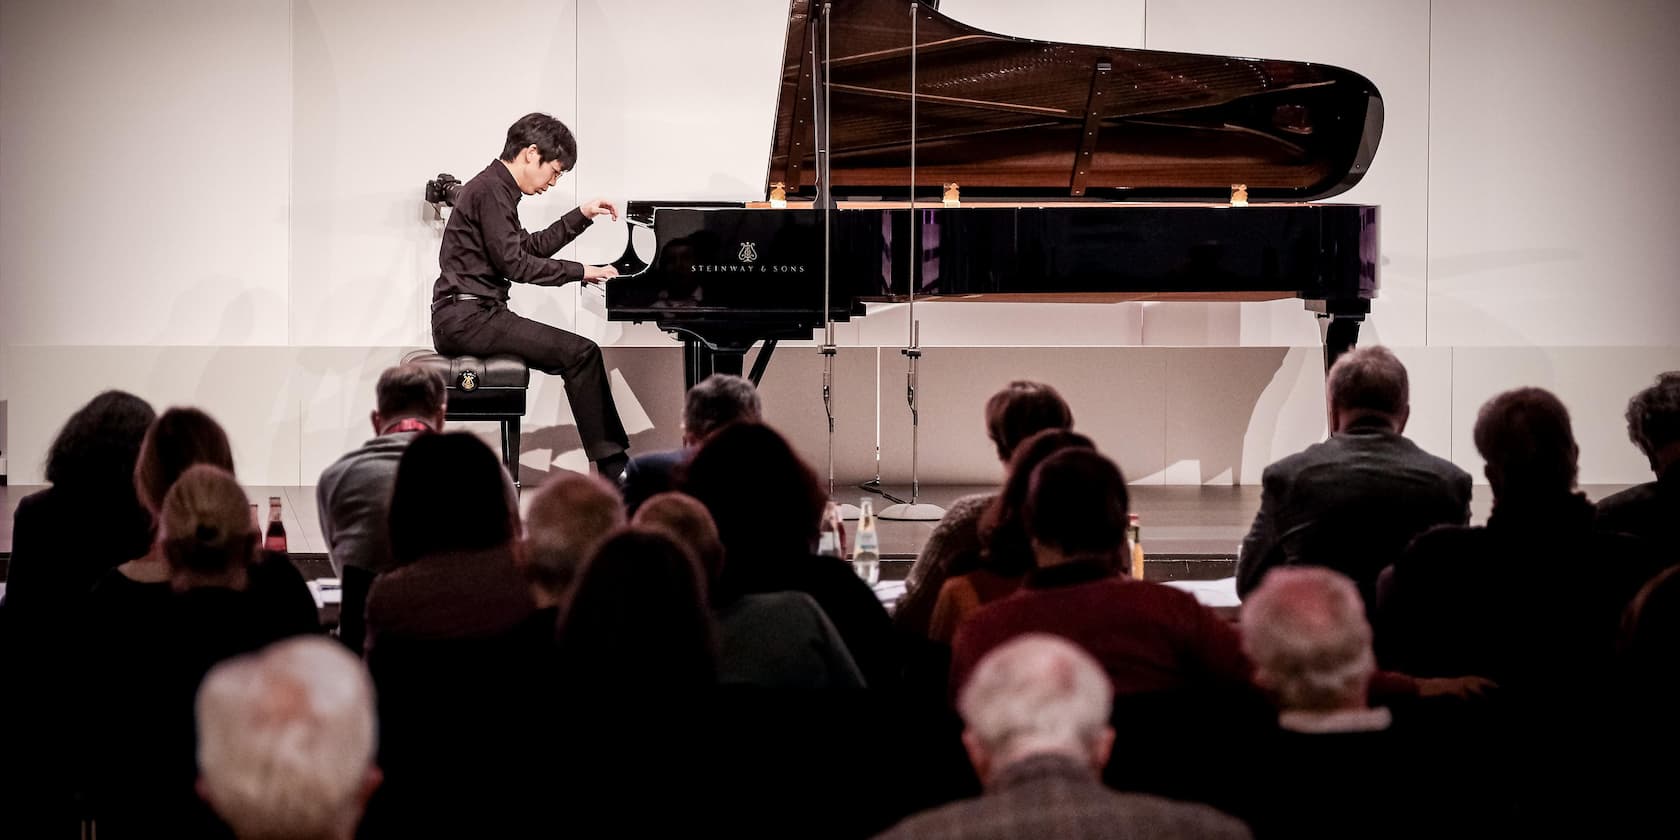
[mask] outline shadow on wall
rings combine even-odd
[[[1322,357],[1316,352],[1293,353],[1289,347],[1183,349],[1170,356],[1167,395],[1164,478],[1167,484],[1239,484],[1259,477],[1245,475],[1245,459],[1251,466],[1257,459],[1244,457],[1251,441],[1263,445],[1276,439],[1278,428],[1296,425],[1281,417],[1303,373],[1300,368]]]

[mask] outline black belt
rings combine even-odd
[[[438,298],[432,302],[430,308],[434,312],[446,305],[454,302],[469,301],[502,303],[499,298],[463,293],[451,293]]]

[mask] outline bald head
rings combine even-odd
[[[1324,711],[1365,707],[1367,685],[1375,668],[1370,629],[1359,594],[1351,580],[1334,571],[1318,567],[1300,566],[1275,568],[1242,604],[1241,623],[1243,648],[1256,667],[1256,682],[1273,695],[1283,710]]]
[[[525,518],[524,552],[528,577],[537,588],[555,598],[562,599],[568,595],[594,552],[608,535],[625,525],[624,505],[615,487],[597,476],[562,472],[542,486],[533,497]]]

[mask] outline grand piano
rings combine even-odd
[[[765,341],[752,375],[756,382],[777,340],[809,337],[826,323],[862,316],[867,302],[930,301],[1250,301],[1297,298],[1320,319],[1326,365],[1352,346],[1378,288],[1378,207],[1314,202],[1352,188],[1371,164],[1383,126],[1382,100],[1373,83],[1354,72],[1319,64],[1055,43],[989,33],[951,19],[926,0],[916,7],[901,0],[833,0],[791,0],[765,191],[784,190],[786,202],[629,201],[631,236],[606,291],[608,319],[654,323],[684,339],[688,385],[713,372],[740,372],[745,351]],[[651,262],[636,248],[636,227],[653,229]],[[1246,185],[1246,205],[1236,197],[1234,186]]]

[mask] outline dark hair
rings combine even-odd
[[[561,664],[568,685],[611,692],[637,692],[652,688],[675,689],[702,689],[715,683],[716,653],[712,623],[700,570],[694,558],[663,532],[633,529],[622,530],[602,543],[585,570],[560,625],[558,644]]]
[[[1575,485],[1578,453],[1568,412],[1556,396],[1545,390],[1529,387],[1505,392],[1494,397],[1481,407],[1474,428],[1473,437],[1477,449],[1489,467],[1488,477],[1497,498],[1546,498],[1570,492]]]
[[[522,117],[509,128],[500,160],[512,162],[525,147],[533,145],[537,147],[541,161],[546,162],[558,159],[566,170],[574,169],[577,157],[576,141],[567,126],[558,119],[543,113],[531,113]]]
[[[1624,613],[1618,643],[1618,656],[1622,670],[1632,685],[1628,695],[1650,708],[1668,709],[1680,696],[1680,666],[1673,654],[1680,642],[1680,567],[1671,567],[1648,581],[1633,599]]]
[[[1012,382],[989,398],[986,407],[986,420],[988,435],[995,447],[1000,461],[1008,462],[1019,444],[1027,438],[1043,430],[1072,428],[1073,422],[1071,408],[1052,386],[1023,380]]]
[[[503,469],[497,456],[478,438],[467,432],[419,436],[405,448],[397,468],[389,509],[389,536],[393,562],[399,566],[411,563],[425,555],[439,552],[480,550],[507,543],[514,537],[514,514]]]
[[[1025,438],[1014,451],[1003,488],[982,515],[979,531],[984,549],[979,566],[1001,575],[1014,577],[1034,568],[1034,558],[1024,520],[1024,511],[1033,470],[1046,459],[1057,452],[1072,448],[1095,450],[1094,443],[1087,436],[1064,429],[1049,429]]]
[[[700,446],[681,474],[680,489],[699,500],[711,513],[728,558],[720,583],[725,601],[733,593],[749,591],[753,582],[774,575],[779,565],[812,553],[827,498],[814,472],[802,461],[783,437],[767,426],[757,423],[733,423],[713,434]]]
[[[155,419],[143,439],[134,469],[134,482],[139,500],[151,511],[158,512],[169,489],[187,468],[201,463],[219,467],[230,474],[235,472],[230,443],[223,428],[206,413],[196,408],[170,408]]]
[[[46,459],[45,476],[50,483],[68,490],[101,492],[126,490],[133,494],[133,472],[146,431],[156,417],[155,411],[145,400],[123,391],[111,390],[97,395],[68,419],[51,445]]]
[[[210,574],[226,572],[249,564],[254,558],[258,535],[250,516],[248,499],[232,474],[214,465],[198,464],[187,468],[165,494],[159,519],[163,537],[163,553],[170,570]]]
[[[413,363],[405,363],[386,369],[381,375],[376,386],[376,410],[386,421],[405,416],[432,417],[442,412],[445,406],[446,386],[442,375],[434,369]]]
[[[713,374],[695,385],[686,393],[683,420],[686,430],[697,439],[705,437],[725,425],[738,421],[759,422],[762,412],[760,398],[753,384],[743,377],[725,374]]]
[[[1680,441],[1680,371],[1669,371],[1659,375],[1653,385],[1641,391],[1630,400],[1626,413],[1629,438],[1648,458],[1653,469],[1658,469],[1657,455],[1661,450]]]
[[[1327,374],[1326,396],[1332,409],[1375,412],[1385,415],[1397,415],[1405,411],[1409,404],[1409,383],[1407,371],[1398,358],[1386,347],[1372,345],[1355,349],[1340,356]]]
[[[1124,478],[1115,463],[1093,450],[1072,449],[1056,452],[1032,471],[1024,513],[1026,529],[1032,540],[1070,556],[1113,555],[1124,544],[1128,518],[1129,497]]]
[[[156,418],[153,408],[145,401],[129,393],[113,390],[99,394],[70,417],[50,446],[44,473],[57,492],[75,495],[100,514],[100,528],[87,547],[90,560],[94,554],[126,559],[144,555],[152,544],[153,516],[139,500],[134,475],[145,433]]]

